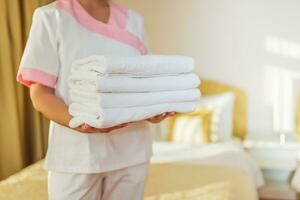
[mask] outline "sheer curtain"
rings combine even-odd
[[[35,111],[34,111],[30,101],[28,89],[16,83],[16,76],[21,56],[24,48],[31,24],[32,14],[35,8],[52,1],[48,0],[0,0],[0,179],[7,177],[31,163],[42,158],[45,153],[47,144],[48,126],[48,121]]]

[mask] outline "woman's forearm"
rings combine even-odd
[[[54,89],[37,83],[33,83],[30,87],[30,95],[33,105],[35,109],[43,114],[46,118],[64,126],[69,128],[69,122],[72,118],[68,111],[68,107],[59,97],[55,96]],[[88,125],[84,124],[80,126],[75,129],[76,130],[83,133],[108,133],[114,130],[126,127],[131,123],[120,124],[120,125],[108,128],[100,129],[94,128]],[[158,123],[162,121],[166,118],[174,115],[176,113],[172,112],[173,113],[167,113],[153,117],[147,120],[153,123]]]
[[[32,84],[30,88],[30,95],[34,108],[43,114],[46,118],[64,126],[69,127],[69,121],[71,120],[72,116],[69,114],[67,105],[58,97],[54,95],[54,89],[49,87],[38,84]]]
[[[48,119],[53,121],[66,127],[69,127],[69,122],[72,118],[68,111],[68,107],[59,97],[55,96],[54,91],[54,89],[36,83],[31,85],[30,90],[30,95],[33,105],[35,109],[43,114]],[[114,130],[118,129],[123,128],[129,125],[131,123],[126,123],[124,124],[120,124],[120,125],[108,128],[98,129],[90,126],[86,124],[84,124],[74,129],[75,130],[80,132],[89,134],[92,133],[108,133]]]

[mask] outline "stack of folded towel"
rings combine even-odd
[[[197,88],[200,83],[198,76],[192,73],[194,66],[194,61],[192,58],[180,56],[169,56],[147,55],[145,56],[128,57],[108,56],[94,56],[75,61],[71,68],[71,74],[69,78],[70,99],[69,112],[73,117],[69,124],[71,128],[75,128],[85,123],[96,128],[105,128],[115,126],[124,123],[143,120],[153,116],[167,112],[191,112],[196,109],[196,105],[195,101],[200,97],[200,92]]]

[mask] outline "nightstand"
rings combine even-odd
[[[293,199],[298,199],[298,194],[291,188],[290,184],[292,176],[299,164],[300,156],[300,143],[295,137],[282,135],[270,134],[268,135],[252,135],[244,141],[244,146],[253,159],[257,161],[263,172],[266,183],[263,187],[259,189],[260,197],[267,199],[282,199],[286,200]]]

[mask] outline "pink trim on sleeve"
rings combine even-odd
[[[131,46],[139,50],[142,55],[147,54],[147,49],[144,43],[135,35],[125,30],[128,20],[128,10],[124,7],[119,6],[111,1],[110,5],[111,7],[110,14],[110,18],[108,23],[103,23],[95,19],[87,13],[77,0],[57,0],[57,4],[60,8],[64,10],[74,17],[78,22],[80,24],[84,27],[91,31],[107,37],[111,38],[115,40]]]
[[[26,86],[30,87],[30,85],[34,82],[47,86],[52,88],[56,88],[55,87],[57,81],[57,77],[53,75],[43,71],[37,69],[29,68],[20,68],[18,72],[17,79],[18,82]]]
[[[110,17],[110,22],[113,23],[117,24],[120,28],[125,30],[128,22],[128,9],[126,7],[122,6],[121,6],[117,4],[112,1],[110,1],[111,10]]]

